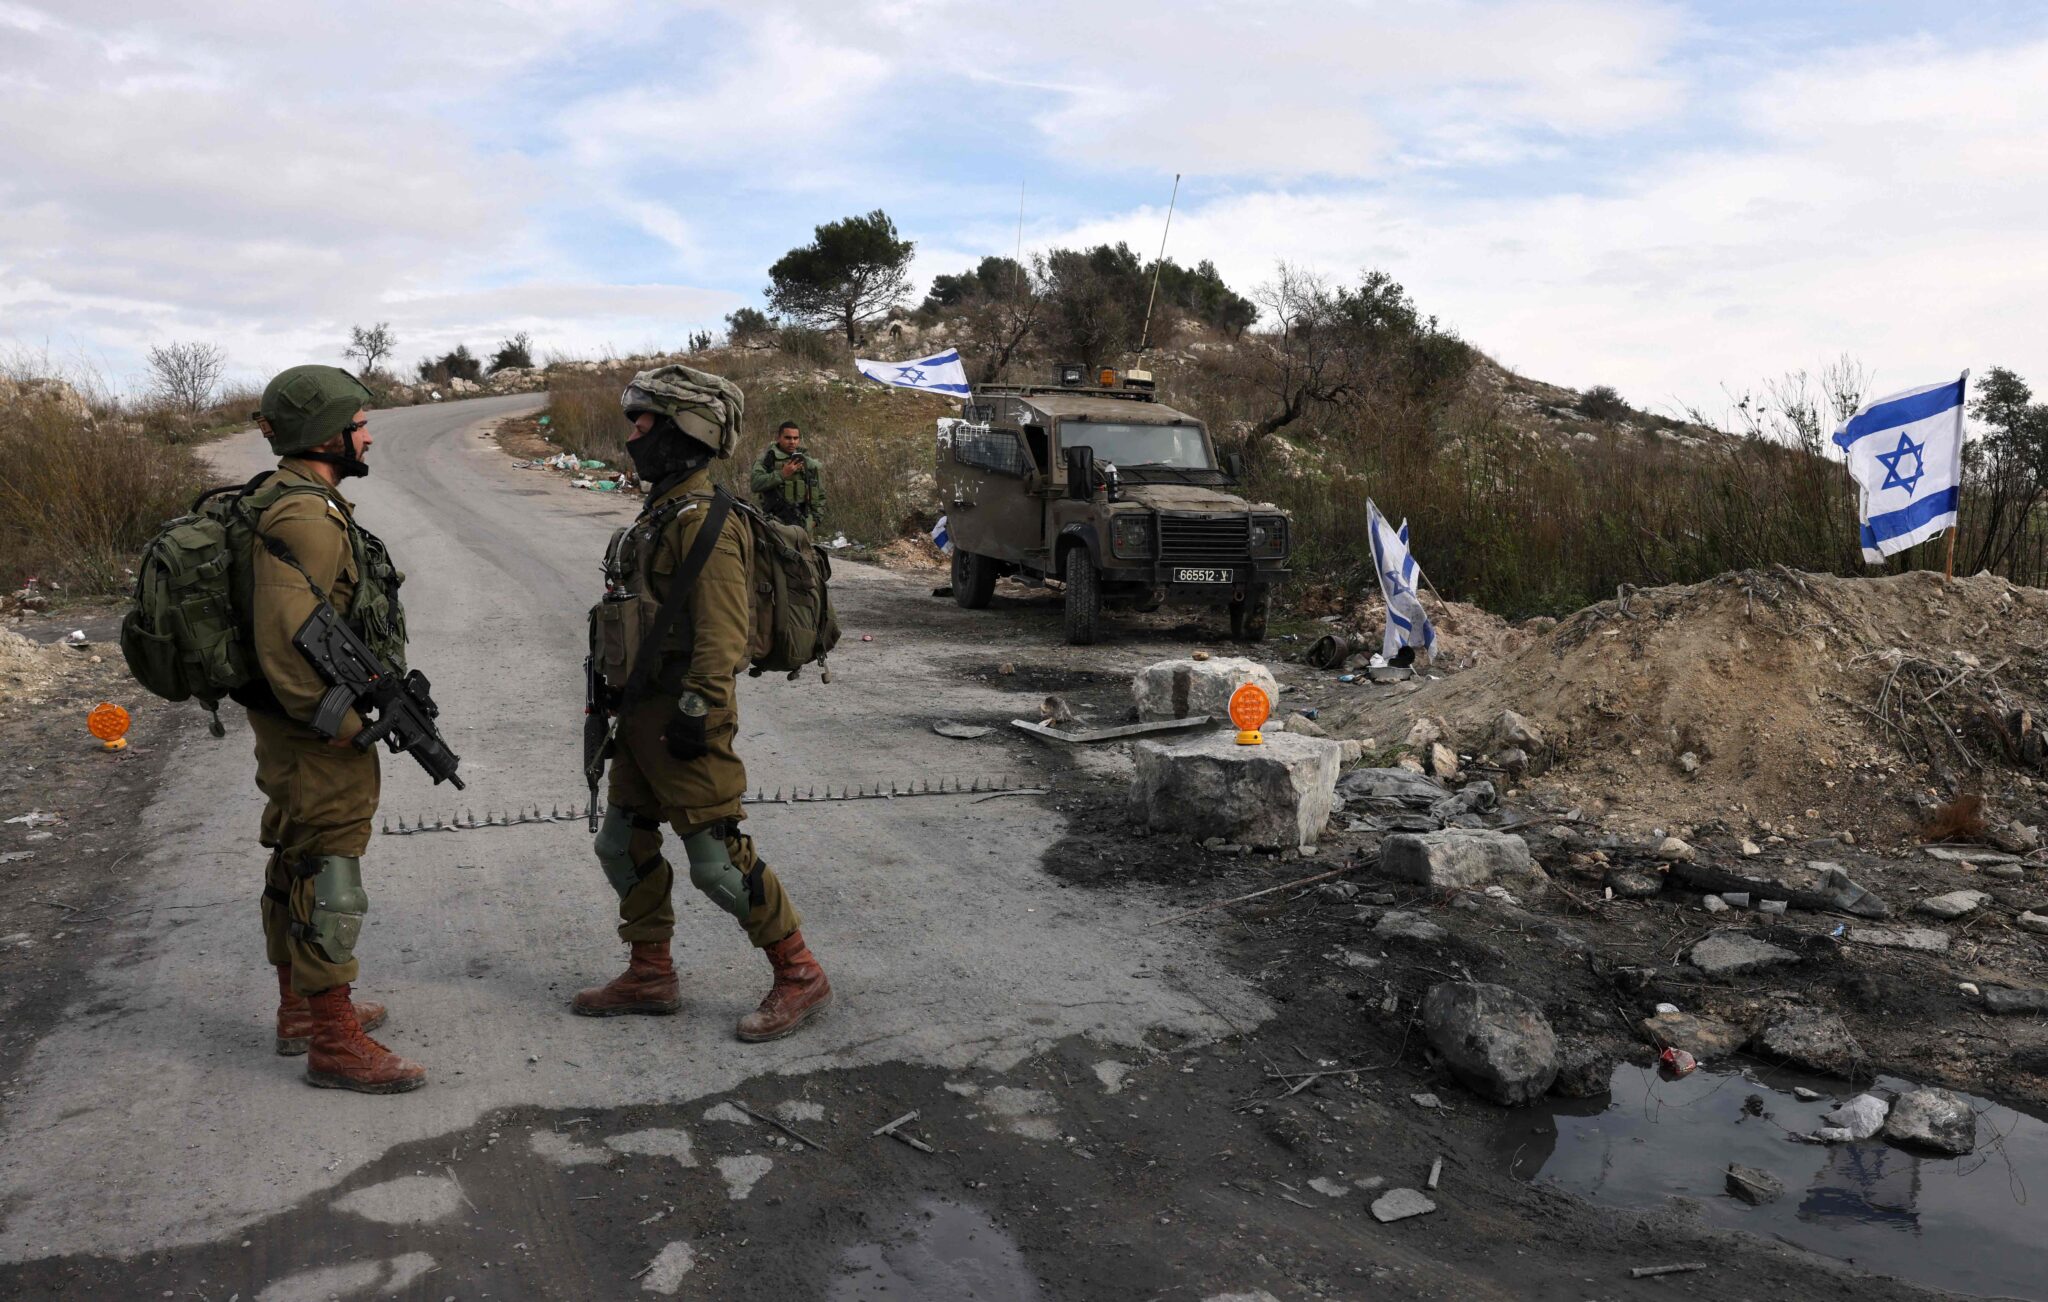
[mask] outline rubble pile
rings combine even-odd
[[[2048,593],[1986,575],[1945,582],[1933,572],[1851,579],[1777,569],[1736,572],[1696,585],[1629,591],[1529,634],[1527,645],[1465,672],[1382,687],[1363,685],[1323,720],[1336,735],[1409,736],[1421,720],[1483,768],[1505,769],[1493,731],[1504,710],[1518,711],[1548,740],[1553,766],[1545,788],[1610,819],[1669,825],[1737,815],[1791,836],[1854,829],[1900,838],[1925,823],[1936,805],[1963,791],[2020,805],[2048,776],[2048,650]],[[2020,850],[2039,842],[2030,821],[2010,828]]]

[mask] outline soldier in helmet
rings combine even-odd
[[[327,686],[292,640],[320,600],[326,600],[377,650],[402,667],[406,632],[397,590],[402,580],[380,540],[359,525],[339,485],[367,472],[369,392],[350,374],[333,366],[303,365],[283,371],[267,385],[256,420],[281,462],[241,500],[259,534],[251,556],[251,633],[261,677],[231,695],[246,708],[254,737],[258,785],[268,801],[261,823],[261,844],[270,849],[261,907],[268,957],[278,976],[277,1053],[307,1055],[308,1084],[371,1093],[405,1092],[424,1084],[425,1071],[365,1035],[387,1018],[384,1006],[350,998],[359,967],[354,950],[367,905],[360,868],[379,800],[380,774],[377,752],[348,745],[364,721],[351,710],[336,736],[328,739],[309,726]]]
[[[740,1019],[736,1032],[743,1041],[763,1041],[786,1035],[829,1005],[831,987],[799,930],[801,920],[778,877],[740,827],[747,774],[734,748],[737,727],[736,670],[747,662],[751,627],[752,534],[744,520],[729,512],[714,537],[701,537],[715,506],[709,465],[730,456],[737,440],[744,396],[731,382],[679,364],[638,373],[621,397],[631,427],[627,450],[648,491],[639,520],[615,537],[606,561],[608,596],[593,614],[593,660],[604,678],[607,705],[617,706],[637,668],[644,689],[617,714],[606,811],[594,845],[602,869],[621,900],[619,936],[631,946],[628,968],[612,982],[576,994],[571,1009],[580,1015],[670,1014],[682,1006],[672,959],[674,869],[662,853],[664,823],[681,843],[690,883],[736,919],[773,967],[773,986],[755,1011]]]

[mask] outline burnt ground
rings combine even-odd
[[[1881,1299],[1938,1296],[1768,1239],[1719,1230],[1684,1198],[1615,1211],[1528,1181],[1548,1140],[1520,1114],[1477,1100],[1436,1065],[1413,1021],[1420,996],[1439,979],[1499,981],[1537,997],[1559,1030],[1622,1062],[1650,1060],[1633,1024],[1660,999],[1748,1024],[1779,1003],[1839,1010],[1869,1054],[1864,1070],[1949,1081],[2023,1105],[2043,1101],[2040,1024],[1984,1020],[1953,992],[2008,952],[1970,937],[1941,960],[1841,945],[1834,914],[1704,915],[1675,889],[1652,901],[1605,900],[1598,874],[1646,858],[1586,824],[1535,842],[1560,889],[1508,903],[1433,895],[1374,876],[1374,833],[1333,835],[1311,859],[1210,852],[1180,837],[1132,835],[1115,757],[1002,738],[1006,768],[1043,780],[1068,834],[1044,862],[1050,885],[1095,896],[1110,911],[1129,893],[1189,909],[1326,872],[1339,876],[1165,925],[1199,928],[1277,1010],[1269,1021],[1214,1004],[1238,1033],[1210,1043],[1150,1042],[1140,1052],[1067,1039],[1001,1076],[891,1065],[756,1080],[738,1093],[611,1111],[509,1110],[461,1132],[395,1150],[341,1186],[366,1214],[336,1216],[324,1198],[270,1217],[235,1241],[156,1253],[52,1259],[0,1268],[0,1296],[31,1298],[630,1298],[670,1283],[684,1296],[836,1298],[1630,1298]],[[59,723],[101,688],[76,684],[65,707],[0,721],[8,756],[42,756],[0,789],[13,803],[65,812],[63,851],[0,869],[0,933],[31,929],[34,947],[0,951],[6,1076],[64,1003],[91,946],[46,899],[90,910],[122,906],[117,827],[146,794],[153,751],[141,744],[110,766]],[[1228,654],[1218,617],[1124,616],[1104,647],[1060,646],[1055,596],[1006,586],[995,610],[968,614],[908,583],[872,631],[886,637],[935,636],[934,669],[1010,686],[1026,719],[1053,693],[1094,723],[1122,722],[1129,667],[1198,647]],[[1675,961],[1690,941],[1724,925],[1771,929],[1802,961],[1762,977],[1712,984]],[[1441,1157],[1436,1214],[1384,1226],[1368,1215],[1373,1182],[1418,1188]],[[1959,869],[1865,861],[1840,844],[1824,855],[1887,891],[1885,872],[1984,883]],[[1449,934],[1433,943],[1380,939],[1371,928],[1388,907],[1419,911]],[[1287,708],[1330,695],[1328,682],[1283,665]],[[1637,1282],[1629,1267],[1692,1261],[1705,1271]],[[777,1114],[824,1151],[731,1109]],[[903,1130],[933,1152],[872,1132],[914,1110]],[[1774,845],[1772,856],[1819,855],[1811,846]],[[142,703],[138,734],[166,707]],[[691,1018],[649,1025],[686,1034]]]

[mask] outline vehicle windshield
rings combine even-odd
[[[1175,425],[1136,424],[1098,421],[1068,421],[1061,424],[1062,447],[1091,446],[1094,460],[1111,462],[1121,469],[1152,465],[1194,469],[1212,469],[1201,426],[1192,422]]]

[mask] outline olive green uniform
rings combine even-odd
[[[596,848],[621,899],[619,936],[627,942],[667,942],[674,932],[673,869],[662,856],[664,822],[686,846],[693,884],[739,918],[754,946],[766,948],[796,931],[802,922],[774,871],[759,859],[750,837],[739,830],[747,773],[734,748],[738,719],[736,673],[747,661],[752,619],[752,538],[744,519],[730,514],[690,593],[676,594],[669,583],[696,539],[712,500],[710,471],[701,469],[648,505],[643,521],[676,503],[683,503],[656,536],[643,539],[630,530],[618,559],[624,583],[639,584],[643,567],[655,601],[687,600],[686,616],[664,647],[641,647],[639,654],[659,654],[651,691],[619,721],[607,795],[612,809]],[[663,737],[683,698],[695,698],[705,707],[704,754],[685,760],[673,755]],[[736,871],[744,895],[727,885]],[[639,547],[652,547],[651,558],[637,555]],[[608,844],[624,832],[624,846]]]
[[[358,889],[345,901],[344,936],[315,933],[316,865],[324,858],[359,859],[367,849],[381,789],[377,751],[330,744],[308,725],[328,687],[291,639],[317,606],[314,584],[386,654],[403,646],[403,622],[395,591],[403,577],[391,568],[381,544],[354,525],[351,504],[301,460],[288,456],[263,490],[289,488],[257,516],[259,530],[288,548],[299,569],[260,546],[252,551],[253,638],[263,682],[235,695],[248,709],[257,763],[257,785],[267,798],[259,842],[270,850],[261,908],[268,958],[273,965],[290,964],[292,991],[304,996],[356,981],[358,970],[352,947],[366,901]],[[343,739],[362,729],[362,719],[350,710],[339,734]]]
[[[793,452],[786,453],[772,443],[756,464],[750,479],[752,494],[763,510],[772,517],[815,531],[826,507],[821,464],[801,445]],[[786,477],[781,473],[782,465],[794,456],[804,460],[804,467]]]

